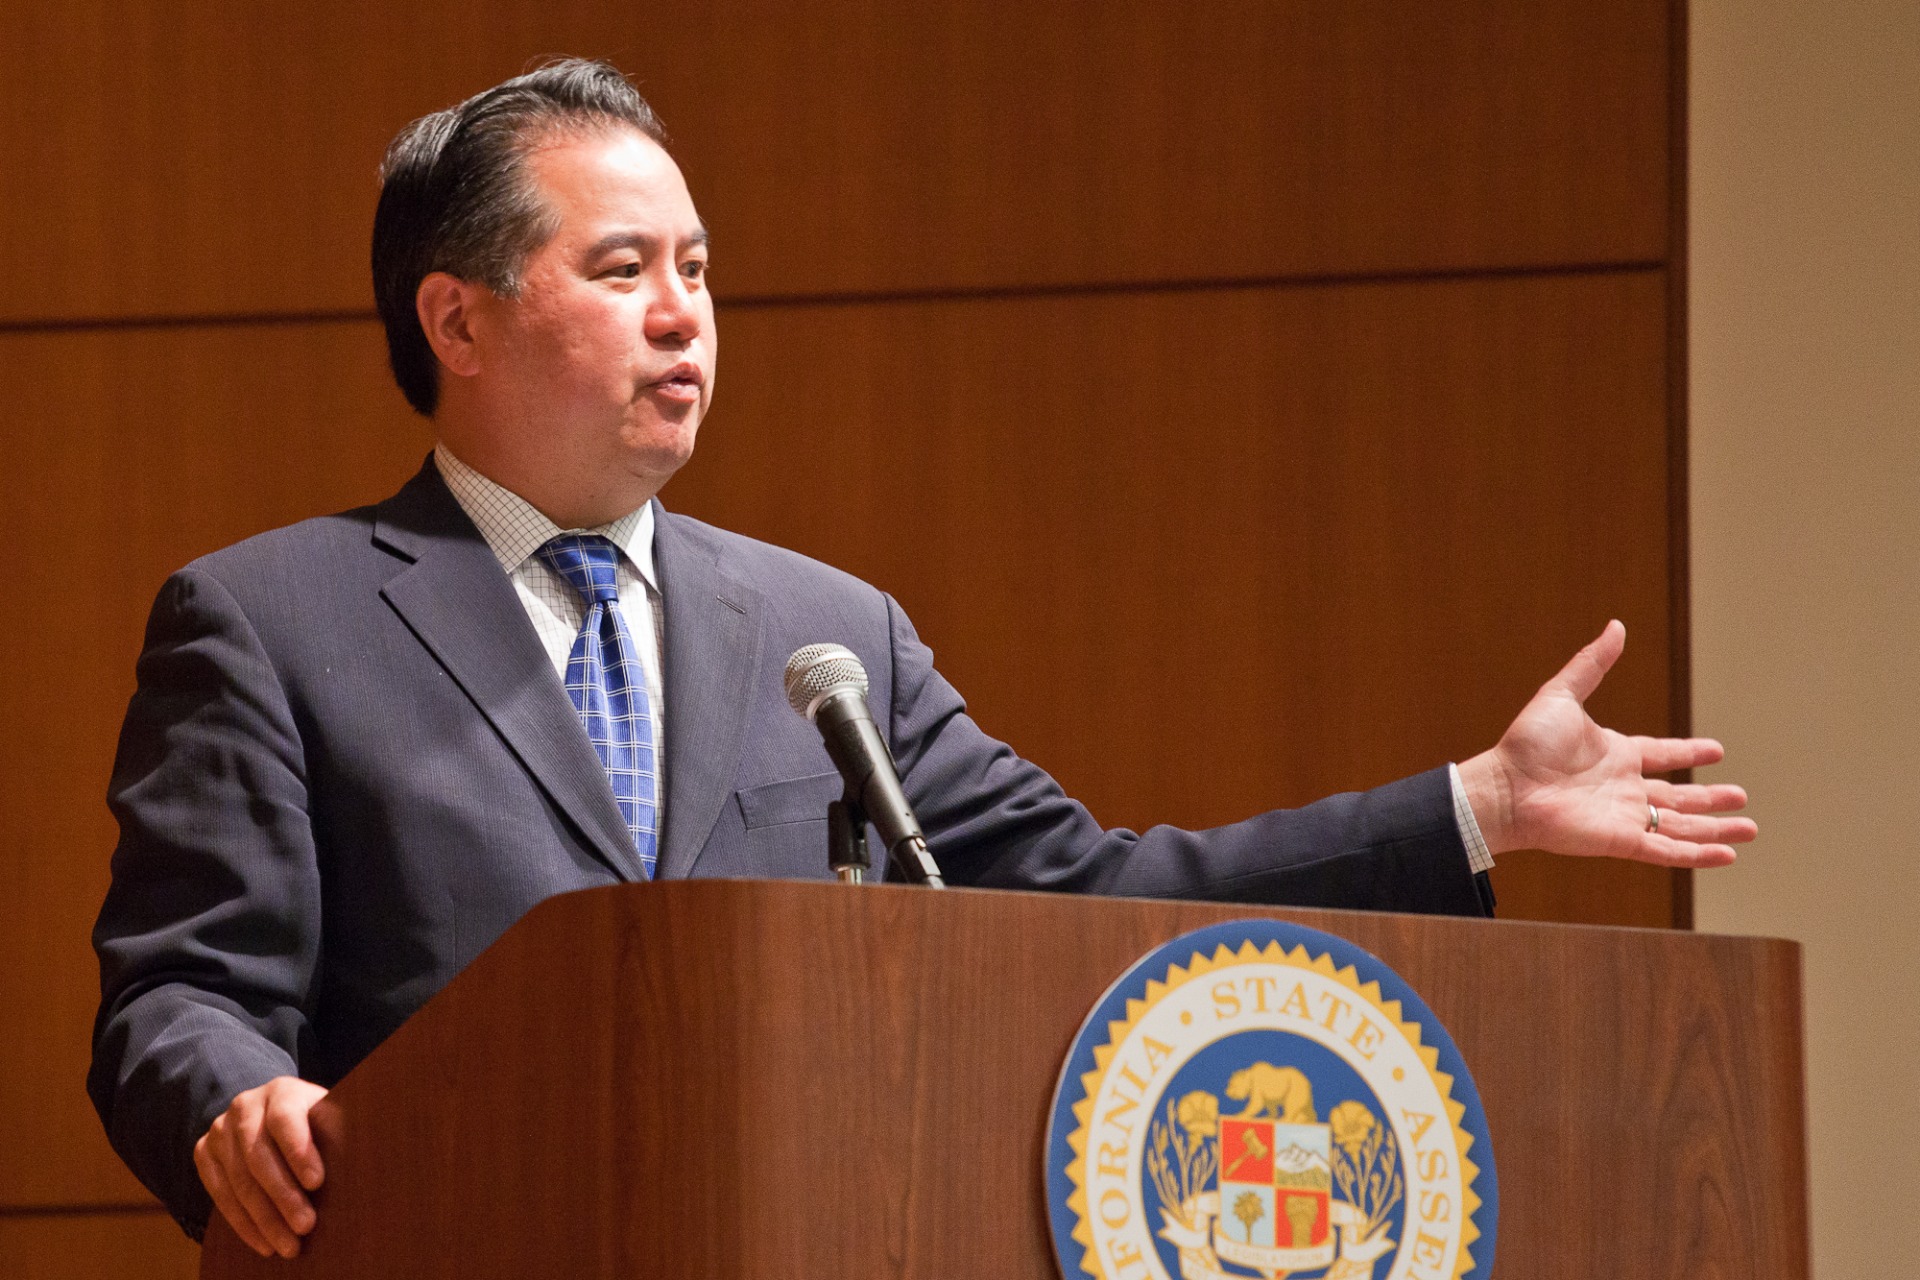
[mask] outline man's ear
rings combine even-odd
[[[461,280],[445,272],[433,272],[423,279],[416,293],[417,316],[428,341],[439,361],[452,373],[459,376],[472,376],[479,371],[479,360],[473,327],[478,292],[483,291],[484,286]]]

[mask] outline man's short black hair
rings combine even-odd
[[[502,83],[451,108],[422,117],[403,129],[390,145],[381,168],[382,188],[374,223],[371,260],[376,304],[385,328],[392,371],[409,404],[422,415],[432,417],[438,401],[438,363],[418,319],[415,294],[426,275],[438,271],[483,284],[503,298],[517,295],[524,259],[557,230],[527,175],[524,159],[531,146],[556,130],[630,127],[664,146],[667,137],[655,113],[620,71],[605,62],[566,58]]]

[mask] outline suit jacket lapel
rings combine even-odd
[[[655,562],[665,606],[664,660],[667,800],[659,875],[684,878],[691,871],[722,808],[737,786],[736,772],[751,708],[758,702],[755,681],[768,677],[759,670],[763,618],[759,593],[725,572],[712,549],[698,544],[676,520],[656,507]]]
[[[413,563],[388,580],[381,593],[460,686],[561,811],[577,826],[596,855],[624,880],[643,878],[638,856],[599,761],[508,577],[429,462],[400,493],[376,509],[375,540]]]

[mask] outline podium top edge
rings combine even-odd
[[[1028,903],[1154,906],[1202,911],[1216,918],[1208,923],[1249,918],[1288,920],[1336,934],[1357,921],[1426,922],[1450,928],[1527,933],[1558,933],[1590,940],[1606,936],[1658,939],[1689,945],[1759,947],[1784,950],[1797,961],[1803,946],[1798,940],[1760,935],[1724,934],[1691,930],[1551,921],[1494,919],[1211,900],[1052,893],[1032,890],[949,886],[941,889],[885,883],[850,886],[827,881],[711,877],[605,886],[571,891],[541,903],[529,915],[567,909],[565,905],[610,897],[630,897],[636,901],[657,893],[682,898],[742,896],[759,904],[776,897],[872,893],[895,903],[924,893],[976,904],[986,899]]]

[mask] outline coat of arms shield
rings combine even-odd
[[[1219,1213],[1214,1229],[1214,1248],[1222,1259],[1270,1273],[1326,1267],[1335,1259],[1331,1217],[1332,1186],[1330,1125],[1324,1124],[1293,1124],[1267,1120],[1224,1119],[1220,1120]]]

